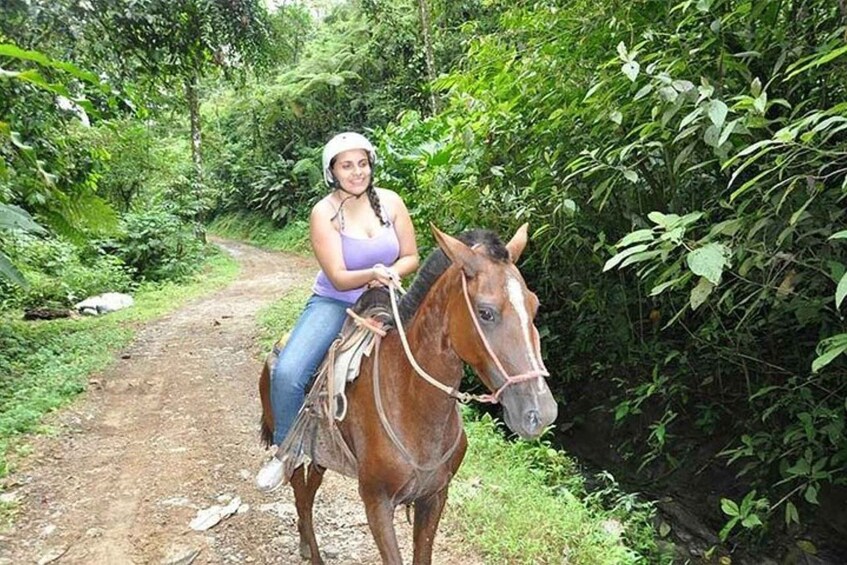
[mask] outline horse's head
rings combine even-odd
[[[539,303],[535,294],[529,291],[521,274],[515,265],[527,242],[527,225],[523,224],[505,246],[496,241],[490,245],[483,243],[470,247],[461,241],[432,228],[440,247],[451,260],[460,280],[449,300],[448,331],[453,348],[462,360],[470,365],[504,408],[504,420],[509,428],[523,438],[536,438],[557,418],[557,405],[544,378],[548,374],[541,359],[539,334],[533,322]]]

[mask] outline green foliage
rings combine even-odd
[[[272,219],[280,226],[304,212],[316,196],[323,193],[318,152],[310,147],[320,147],[323,140],[301,123],[289,106],[289,102],[278,86],[259,83],[247,90],[221,92],[202,108],[207,125],[207,160],[210,183],[216,188],[217,200],[215,207],[216,214],[231,211],[257,211]]]
[[[33,221],[31,216],[24,210],[16,206],[7,205],[0,203],[0,243],[4,242],[3,232],[16,231],[20,231],[26,233],[43,233],[43,228]],[[20,272],[14,265],[12,261],[2,249],[6,247],[4,244],[0,251],[0,284],[4,284],[4,281],[18,287],[26,287],[27,283]]]
[[[0,204],[12,203],[36,214],[42,222],[63,235],[80,239],[84,230],[107,230],[115,224],[115,214],[96,194],[98,156],[75,144],[74,128],[90,126],[90,118],[100,117],[101,113],[84,95],[85,89],[93,90],[105,105],[116,106],[116,100],[111,88],[92,73],[81,69],[70,63],[53,59],[38,51],[25,49],[9,43],[0,44],[0,59],[21,70],[0,70],[0,153]]]
[[[128,212],[136,201],[145,196],[144,191],[160,176],[163,171],[167,171],[166,155],[149,124],[143,124],[131,119],[120,119],[105,122],[97,126],[80,132],[77,142],[89,146],[92,153],[96,153],[101,160],[99,174],[97,181],[97,193],[111,204],[120,213]]]
[[[733,501],[725,498],[721,500],[721,508],[724,514],[730,517],[730,519],[721,531],[720,536],[721,540],[726,540],[729,534],[738,523],[744,528],[750,530],[763,527],[762,516],[768,508],[768,503],[766,499],[755,499],[756,491],[754,490],[747,493],[739,505]]]
[[[154,209],[126,214],[121,222],[121,236],[104,243],[118,257],[133,271],[135,277],[141,280],[157,281],[164,280],[182,280],[199,269],[203,246],[190,225],[173,213],[162,209]]]
[[[88,374],[103,367],[110,362],[114,351],[129,341],[132,331],[111,324],[94,331],[87,319],[70,325],[66,322],[34,325],[5,321],[0,332],[2,347],[0,374],[4,375],[0,385],[0,468],[0,477],[9,472],[7,456],[12,437],[34,430],[43,414],[54,410],[84,390]]]
[[[125,60],[120,63],[126,67],[138,65],[151,80],[162,82],[176,81],[179,85],[186,78],[201,76],[211,68],[237,69],[252,63],[263,63],[268,54],[269,44],[269,23],[264,3],[253,0],[139,0],[131,2],[118,2],[102,0],[92,0],[81,8],[88,13],[88,32],[108,38],[113,50]],[[97,18],[89,17],[96,12]]]
[[[651,506],[633,496],[623,496],[612,481],[593,494],[587,494],[579,471],[568,457],[545,441],[530,443],[505,441],[496,422],[488,416],[476,419],[467,413],[465,425],[469,438],[468,454],[452,485],[445,520],[453,531],[458,532],[468,539],[493,562],[524,563],[670,563],[670,558],[658,552],[651,523],[653,512]]]
[[[379,149],[385,156],[385,162],[377,171],[377,178],[380,184],[396,191],[403,196],[410,213],[418,225],[425,226],[434,221],[441,229],[454,234],[469,225],[484,225],[480,217],[482,199],[490,192],[478,189],[479,175],[477,162],[483,153],[480,148],[469,147],[467,137],[456,137],[453,127],[458,125],[449,118],[423,120],[418,112],[404,112],[398,120],[378,132]],[[429,237],[425,229],[420,236]]]
[[[120,224],[126,235],[110,228],[107,233],[113,238],[102,244],[93,239],[104,234],[95,227],[106,227],[101,218],[114,218],[114,213],[104,206],[81,211],[75,229],[70,229],[71,240],[46,234],[40,238],[17,236],[7,230],[0,243],[10,261],[32,284],[26,290],[0,282],[6,291],[0,308],[21,308],[51,305],[58,307],[67,306],[85,297],[105,291],[127,291],[134,287],[132,278],[182,277],[196,266],[198,242],[193,232],[193,218],[205,201],[197,199],[198,189],[181,174],[190,168],[186,149],[174,145],[170,138],[154,137],[159,134],[153,124],[142,126],[125,119],[86,128],[69,127],[62,143],[68,148],[52,162],[62,167],[62,183],[70,194],[81,187],[100,202],[111,201],[117,210],[127,212],[141,203],[156,219],[147,218],[146,235],[158,231],[149,222],[162,221],[163,243],[137,242],[144,250],[127,251],[125,256],[114,255],[117,245],[134,246],[132,231],[137,220],[132,214]],[[50,226],[55,226],[56,215],[51,215]],[[126,267],[126,259],[134,262],[130,269]]]
[[[320,168],[320,150],[330,136],[342,130],[366,131],[385,125],[404,109],[422,110],[425,106],[429,86],[424,83],[424,57],[419,48],[417,6],[410,0],[399,2],[372,2],[337,6],[315,33],[296,61],[280,68],[276,75],[234,91],[218,92],[203,108],[204,118],[211,128],[207,158],[212,179],[221,189],[218,211],[259,211],[283,225],[293,217],[303,217],[314,202],[325,193]],[[445,16],[444,23],[460,16],[451,12]],[[463,6],[467,17],[477,8]]]
[[[209,231],[219,236],[248,242],[269,249],[302,253],[311,253],[311,243],[309,237],[309,226],[306,220],[294,220],[281,229],[275,228],[274,223],[266,218],[257,214],[231,214],[220,216],[209,225]]]
[[[85,35],[93,43],[98,43],[98,37],[107,37],[111,47],[120,56],[109,58],[120,74],[128,75],[146,86],[147,99],[158,101],[164,98],[156,92],[162,88],[183,90],[190,127],[190,147],[194,170],[189,178],[197,203],[196,219],[201,222],[209,208],[205,204],[207,188],[204,181],[202,124],[199,109],[200,79],[219,71],[218,76],[244,78],[247,70],[260,68],[268,64],[272,52],[269,41],[271,37],[270,24],[265,4],[256,0],[185,0],[177,1],[147,0],[117,3],[108,1],[93,0],[80,8],[98,16],[85,18]]]
[[[276,74],[241,88],[217,92],[203,107],[204,120],[209,124],[206,156],[209,167],[209,178],[220,196],[214,213],[258,211],[282,225],[297,217],[304,217],[313,203],[325,193],[320,167],[320,148],[332,134],[345,130],[365,131],[386,124],[403,109],[425,107],[429,86],[424,83],[424,59],[418,43],[420,30],[415,2],[409,0],[400,3],[378,1],[337,6],[289,64],[280,66]],[[457,26],[488,10],[471,1],[460,5],[446,4],[435,9],[434,18],[452,31],[444,31],[437,46],[447,48],[453,58],[461,37],[468,37],[471,31],[458,32]],[[296,14],[283,14],[282,19],[294,17],[294,26],[303,25]],[[394,150],[386,144],[379,149],[389,154]],[[378,182],[384,183],[387,177],[380,173]],[[400,191],[403,195],[413,187],[408,185]],[[378,173],[386,162],[380,158]]]
[[[7,238],[10,255],[14,262],[23,266],[23,275],[29,283],[26,288],[19,288],[0,282],[0,289],[4,290],[0,309],[45,307],[66,308],[87,297],[105,292],[127,292],[133,288],[130,274],[119,258],[105,254],[97,247],[81,248],[63,239],[19,235],[14,238]]]
[[[269,57],[271,64],[280,65],[297,61],[302,53],[307,42],[311,37],[315,24],[306,6],[299,4],[288,4],[275,7],[277,9],[269,15],[270,50]]]
[[[568,163],[573,182],[590,179],[599,187],[591,196],[603,206],[637,202],[625,194],[640,190],[639,207],[626,213],[635,229],[614,245],[618,251],[604,266],[634,269],[656,302],[677,312],[666,325],[679,324],[692,334],[699,362],[714,369],[737,367],[745,376],[715,392],[725,404],[743,396],[766,399],[769,408],[753,412],[737,426],[744,446],[726,452],[746,464],[738,472],[769,483],[778,503],[764,507],[768,512],[824,482],[844,481],[845,436],[838,427],[818,440],[817,435],[831,416],[843,424],[842,399],[826,394],[843,376],[844,364],[832,364],[847,348],[839,335],[822,341],[811,369],[814,373],[829,365],[830,373],[810,379],[810,361],[818,339],[843,326],[832,297],[833,286],[843,276],[847,255],[827,238],[843,226],[847,155],[842,130],[847,129],[844,74],[827,69],[843,54],[835,7],[815,9],[816,34],[803,36],[790,26],[791,9],[739,2],[713,5],[681,3],[674,10],[676,37],[667,38],[655,28],[640,34],[636,45],[618,44],[617,56],[607,62],[585,99],[591,112],[614,109],[609,122],[595,121],[594,148]],[[677,397],[664,387],[665,419],[694,390],[691,378]],[[745,528],[755,527],[749,505],[742,504],[723,530],[725,537],[739,521]],[[806,420],[806,433],[794,433],[800,415]],[[688,313],[705,306],[710,310],[698,317]],[[775,401],[775,390],[783,391],[787,402]],[[796,387],[781,386],[787,374]],[[689,45],[703,45],[693,56]]]
[[[847,438],[835,422],[844,422],[845,327],[842,314],[847,256],[843,246],[847,168],[843,15],[834,3],[677,2],[641,1],[628,3],[540,2],[504,5],[497,27],[471,41],[462,65],[436,82],[449,101],[443,112],[430,120],[406,113],[379,133],[390,157],[381,172],[384,185],[416,188],[407,196],[418,220],[456,227],[483,225],[507,233],[529,218],[532,244],[522,267],[544,306],[539,319],[548,361],[560,368],[552,387],[580,391],[586,382],[614,383],[605,408],[628,433],[619,448],[646,466],[673,471],[686,463],[709,466],[708,457],[693,463],[704,438],[716,433],[729,448],[725,460],[770,503],[761,518],[771,518],[791,501],[795,513],[806,505],[805,490],[843,482]],[[759,438],[751,446],[742,443],[744,437]]]

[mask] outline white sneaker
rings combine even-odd
[[[262,468],[258,473],[256,477],[256,483],[258,490],[265,492],[270,492],[279,487],[283,479],[284,464],[281,460],[274,456]]]

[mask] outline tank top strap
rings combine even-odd
[[[339,231],[343,233],[345,226],[343,208],[346,199],[342,200],[341,204],[337,207],[334,206],[331,200],[329,202],[335,211],[333,215],[330,219],[330,223],[338,218],[339,226]]]
[[[338,219],[340,233],[345,232],[345,224],[343,208],[348,199],[353,198],[351,195],[342,200],[338,207],[335,207],[331,200],[330,204],[333,208],[336,211],[330,219],[331,222]],[[386,227],[392,227],[392,222],[384,204],[380,203],[380,212],[379,216],[382,224]]]

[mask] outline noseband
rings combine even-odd
[[[541,378],[550,375],[546,370],[535,370],[516,375],[510,376],[506,371],[499,358],[493,350],[483,331],[475,314],[472,306],[467,286],[467,279],[464,271],[461,271],[463,292],[468,311],[477,332],[487,352],[492,359],[495,365],[503,376],[505,380],[504,384],[491,395],[480,395],[484,398],[483,402],[498,403],[500,396],[507,387],[514,384],[537,378]]]
[[[511,376],[505,370],[499,358],[491,347],[484,333],[474,312],[467,287],[467,278],[464,272],[460,269],[462,280],[462,288],[469,315],[473,321],[476,331],[486,351],[506,381],[492,394],[473,395],[445,385],[430,375],[419,366],[412,353],[400,317],[396,294],[400,288],[399,283],[392,280],[389,286],[389,291],[393,312],[399,335],[407,357],[417,374],[429,383],[450,396],[464,403],[474,400],[484,403],[499,403],[501,395],[506,388],[514,384],[538,378],[546,377],[550,374],[545,370],[534,370]]]

